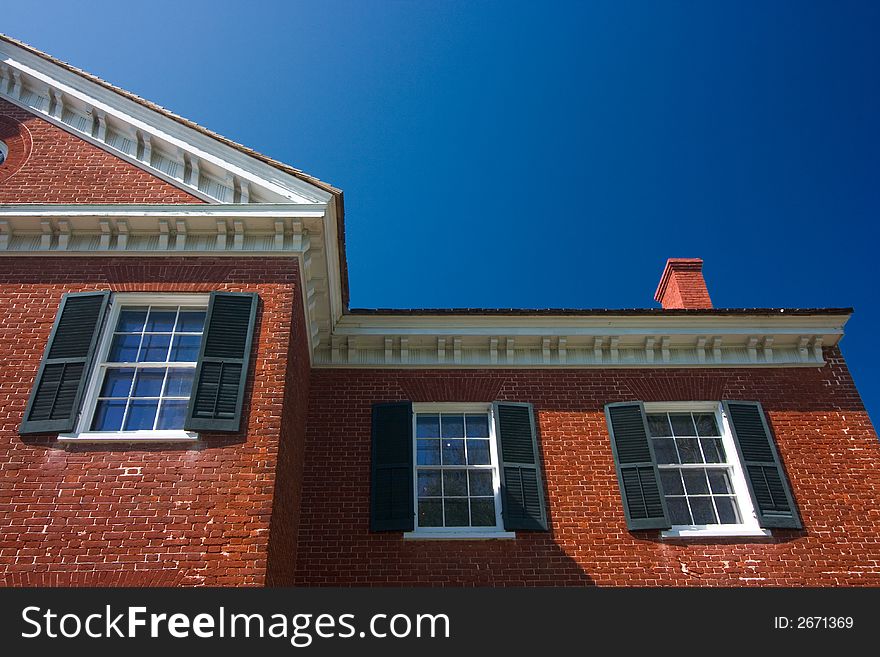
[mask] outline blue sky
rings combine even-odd
[[[710,292],[717,307],[789,307],[856,306],[842,347],[873,418],[880,417],[879,355],[872,335],[880,323],[875,266],[880,210],[880,2],[587,2],[579,3],[334,1],[233,3],[215,2],[42,2],[39,16],[25,2],[4,7],[1,30],[247,145],[345,189],[351,304],[357,307],[517,306],[522,307],[648,307],[667,256],[703,257]]]

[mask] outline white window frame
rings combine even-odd
[[[95,410],[102,380],[102,371],[106,366],[106,361],[121,308],[128,306],[165,305],[204,306],[207,311],[210,296],[206,294],[121,293],[114,293],[111,298],[109,310],[98,344],[93,365],[89,373],[89,377],[77,425],[73,433],[59,435],[58,440],[64,442],[190,442],[198,440],[198,433],[181,430],[158,430],[116,431],[102,432],[89,430]]]
[[[721,436],[721,440],[727,459],[726,467],[729,471],[737,505],[739,509],[742,522],[738,524],[714,525],[674,525],[668,530],[661,531],[661,537],[666,538],[748,537],[764,537],[771,536],[770,532],[760,527],[731,429],[728,416],[724,413],[722,404],[717,401],[694,401],[692,402],[644,402],[645,413],[714,413]],[[712,468],[713,463],[700,464],[707,468]]]
[[[412,431],[413,469],[413,497],[414,531],[404,533],[404,539],[414,540],[487,539],[515,539],[515,532],[507,532],[503,527],[500,470],[500,463],[497,443],[496,422],[492,403],[469,403],[440,402],[436,403],[413,403]],[[489,443],[495,504],[496,523],[495,527],[418,527],[418,502],[417,425],[417,415],[430,413],[487,413],[489,420]]]

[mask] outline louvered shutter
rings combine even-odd
[[[607,404],[605,410],[628,529],[632,530],[651,529],[668,529],[671,525],[659,479],[659,472],[650,438],[643,404],[639,401]]]
[[[734,439],[752,498],[760,526],[766,528],[786,528],[801,529],[802,525],[784,472],[760,403],[743,401],[724,401],[723,406],[730,423]]]
[[[68,293],[63,296],[50,337],[31,392],[19,433],[26,434],[52,432],[69,432],[74,430],[95,351],[109,302],[110,292],[89,292],[85,293]]]
[[[372,406],[371,512],[371,531],[410,531],[414,530],[413,469],[413,412],[411,402],[378,403]]]
[[[258,303],[258,295],[251,293],[211,292],[203,337],[184,429],[198,431],[239,432],[244,393]]]
[[[547,530],[548,526],[540,463],[540,457],[532,405],[527,403],[495,402],[492,407],[496,425],[500,466],[502,513],[505,530]]]

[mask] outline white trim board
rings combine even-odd
[[[387,348],[366,348],[355,340],[341,341],[334,333],[328,346],[325,341],[313,354],[313,366],[321,368],[437,369],[492,369],[497,368],[532,369],[637,368],[820,367],[825,364],[821,336],[803,336],[807,345],[804,349],[794,348],[774,349],[771,361],[764,350],[752,350],[742,345],[731,345],[709,352],[681,343],[665,350],[649,349],[645,347],[613,348],[605,341],[601,347],[572,346],[562,349],[552,345],[548,350],[534,343],[546,339],[539,336],[528,336],[531,343],[522,347],[522,340],[517,340],[517,346],[511,350],[492,348],[492,340],[487,340],[482,346],[458,349],[449,346],[453,341],[437,337],[436,342],[446,341],[446,346],[415,348],[403,341],[390,341]],[[702,336],[688,336],[697,345]],[[656,338],[646,337],[645,342]]]

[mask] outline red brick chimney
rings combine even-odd
[[[678,309],[682,308],[697,309],[708,309],[713,307],[712,302],[702,272],[703,261],[699,258],[669,258],[662,275],[654,298],[666,309]]]

